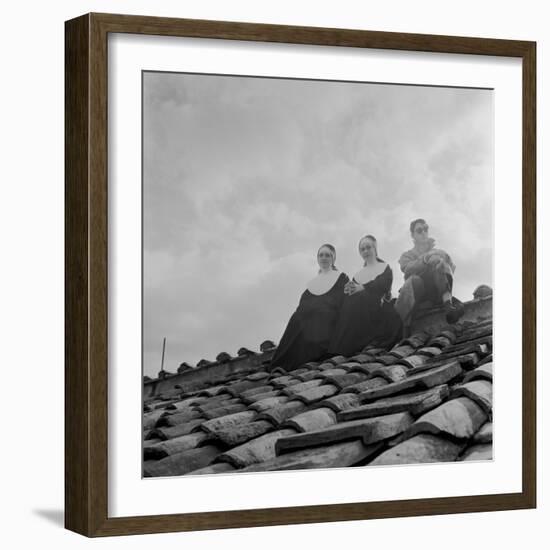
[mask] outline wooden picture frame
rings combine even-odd
[[[535,42],[351,30],[104,14],[88,14],[66,22],[65,32],[66,122],[65,199],[66,273],[65,362],[65,528],[88,536],[102,536],[309,523],[532,508],[536,506],[536,94],[536,46]],[[523,118],[522,127],[523,262],[522,467],[522,491],[517,493],[338,504],[130,517],[108,517],[108,421],[107,398],[108,361],[107,336],[108,311],[107,116],[107,38],[109,33],[119,33],[349,47],[513,57],[522,61]]]

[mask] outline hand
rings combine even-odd
[[[360,292],[364,290],[364,286],[354,281],[350,281],[346,286],[347,288],[344,289],[344,292],[349,295],[352,295],[358,292]]]
[[[445,269],[445,262],[442,258],[438,258],[438,260],[434,267],[436,271],[441,271],[442,273]]]
[[[439,264],[443,262],[442,258],[438,255],[435,254],[431,254],[426,256],[425,262],[429,265],[434,268],[438,268]]]
[[[437,254],[431,254],[428,258],[427,256],[426,262],[433,270],[438,271],[444,271],[445,267],[445,260],[441,255]]]

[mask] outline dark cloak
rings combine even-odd
[[[291,370],[305,363],[323,358],[327,353],[331,337],[338,319],[339,313],[344,297],[344,286],[350,280],[345,273],[341,273],[331,289],[322,295],[315,295],[306,289],[300,299],[299,305],[290,319],[276,351],[272,359],[271,365]]]
[[[388,264],[383,272],[364,285],[364,290],[351,295],[345,295],[338,320],[329,347],[329,354],[349,356],[358,353],[369,344],[374,343],[384,346],[389,346],[396,342],[401,333],[401,325],[399,317],[395,311],[392,302],[382,300],[391,293],[393,274]]]

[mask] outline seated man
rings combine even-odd
[[[452,286],[455,267],[448,253],[441,249],[435,248],[435,242],[428,234],[428,226],[424,219],[417,219],[410,223],[410,230],[414,245],[412,249],[402,254],[399,263],[405,278],[405,282],[399,293],[395,306],[403,324],[404,334],[408,335],[413,315],[419,303],[429,301],[434,305],[443,304],[446,310],[446,319],[448,323],[455,323],[464,313],[464,309],[461,303],[452,298]]]

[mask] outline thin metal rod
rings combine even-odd
[[[164,337],[163,340],[162,354],[161,365],[161,371],[165,370],[164,369],[164,361],[165,351],[166,337]]]

